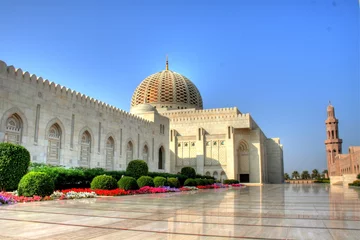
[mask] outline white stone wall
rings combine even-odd
[[[280,139],[278,138],[269,138],[266,145],[267,151],[267,157],[268,175],[269,183],[284,183],[283,152],[282,146],[280,143]]]
[[[238,151],[241,142],[245,142],[249,157],[249,174],[251,183],[264,183],[269,181],[268,166],[270,161],[272,161],[272,166],[279,169],[272,174],[278,174],[277,178],[281,180],[283,171],[282,154],[272,155],[267,154],[267,139],[255,122],[254,122],[249,114],[243,114],[239,112],[237,108],[226,108],[220,109],[194,110],[196,109],[176,110],[159,113],[170,119],[170,127],[173,141],[170,142],[170,147],[172,154],[171,161],[176,162],[179,156],[178,151],[179,143],[182,144],[187,141],[189,142],[196,141],[197,157],[196,169],[199,174],[211,173],[212,177],[215,171],[220,179],[220,172],[226,172],[226,178],[237,179],[239,166]],[[226,164],[219,159],[219,155],[213,148],[214,141],[224,141],[226,150]],[[175,172],[180,171],[183,166],[179,166],[175,164],[173,168]],[[223,162],[220,164],[209,164],[210,161],[215,162]],[[210,142],[211,147],[206,144]],[[274,160],[269,160],[270,156]]]
[[[62,137],[60,155],[60,164],[70,167],[78,166],[80,154],[79,150],[81,134],[85,129],[91,133],[91,154],[90,167],[105,167],[105,146],[107,138],[111,136],[115,141],[114,162],[114,170],[126,170],[126,148],[129,141],[133,142],[133,159],[142,159],[142,150],[145,144],[149,147],[149,167],[151,171],[158,171],[158,156],[161,145],[165,151],[165,169],[160,171],[170,171],[169,133],[169,120],[153,112],[153,122],[126,112],[67,88],[55,84],[32,75],[27,72],[23,73],[21,69],[16,69],[12,66],[7,67],[5,63],[0,61],[0,115],[1,119],[0,132],[0,142],[4,141],[5,133],[5,123],[8,117],[15,113],[21,117],[23,125],[21,145],[30,150],[32,162],[47,163],[48,131],[52,123],[58,123],[62,132]],[[36,116],[37,106],[39,106],[39,126],[36,130]],[[73,114],[75,118],[73,134],[71,134]],[[165,125],[165,131],[160,134],[160,124]]]

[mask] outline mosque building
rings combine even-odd
[[[169,69],[168,61],[165,69],[144,79],[136,89],[132,97],[130,113],[112,106],[70,89],[23,71],[0,61],[0,142],[10,142],[22,145],[29,150],[32,162],[73,167],[102,168],[110,170],[125,170],[128,163],[134,159],[142,159],[147,162],[150,171],[177,173],[185,166],[192,166],[198,174],[213,176],[218,180],[237,179],[244,183],[262,184],[267,183],[282,183],[284,174],[283,157],[283,149],[279,138],[267,138],[248,112],[243,114],[237,107],[229,108],[203,109],[203,100],[197,87],[186,77]]]
[[[335,115],[335,108],[329,103],[327,110],[327,118],[325,122],[326,128],[326,138],[325,142],[327,162],[328,172],[330,179],[331,184],[342,184],[346,186],[356,180],[358,174],[360,174],[360,146],[350,146],[347,154],[343,153],[342,145],[343,141],[339,135],[339,122]]]

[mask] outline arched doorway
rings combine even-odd
[[[227,179],[226,175],[224,171],[222,171],[220,175],[220,181],[222,182]]]
[[[142,153],[142,159],[146,162],[148,163],[148,153],[149,151],[147,145],[144,145],[144,147]]]
[[[47,159],[47,163],[49,164],[56,165],[60,165],[60,154],[61,144],[62,132],[60,126],[56,123],[49,128],[48,133],[48,140]]]
[[[134,160],[133,159],[133,145],[131,141],[129,141],[127,145],[127,149],[126,160],[127,165],[130,161]]]
[[[218,180],[218,172],[216,171],[213,172],[213,178],[214,176],[215,180]]]
[[[15,144],[21,144],[22,131],[23,127],[23,122],[21,118],[18,114],[14,113],[6,120],[5,131],[5,142],[7,142]]]
[[[249,149],[248,144],[245,140],[241,140],[238,147],[237,152],[238,159],[237,168],[237,180],[239,180],[241,182],[246,183],[250,182],[250,170],[249,153]]]
[[[91,136],[90,134],[86,129],[81,136],[81,142],[80,161],[79,165],[82,167],[89,167],[90,163],[91,151]]]
[[[162,146],[159,148],[158,157],[158,169],[165,169],[165,154],[164,154],[165,152],[163,147]]]
[[[114,158],[114,140],[111,136],[107,139],[106,144],[106,169],[109,170],[113,170]]]

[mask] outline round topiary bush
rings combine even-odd
[[[139,189],[139,187],[135,178],[127,176],[123,176],[118,182],[118,187],[125,190],[135,190]]]
[[[146,162],[142,160],[133,160],[131,161],[130,161],[126,169],[126,174],[135,178],[136,179],[137,179],[142,176],[147,176],[148,174],[148,166]]]
[[[137,183],[139,187],[140,188],[146,186],[154,187],[154,182],[152,177],[146,176],[141,176],[141,177],[137,179]]]
[[[209,179],[202,179],[204,183],[205,186],[210,184],[208,180]]]
[[[178,188],[180,187],[180,183],[178,179],[176,178],[168,178],[167,181],[167,185],[170,187],[174,188]]]
[[[181,170],[181,174],[187,176],[189,178],[195,178],[196,176],[196,172],[194,168],[190,167],[183,167]]]
[[[193,179],[191,178],[190,178],[186,179],[186,181],[184,182],[184,186],[197,186],[197,182]]]
[[[165,186],[167,181],[166,178],[159,176],[155,177],[153,180],[155,188],[156,187],[158,187]]]
[[[195,179],[196,183],[196,186],[202,186],[206,185],[204,180],[199,178],[197,178]]]
[[[91,185],[91,189],[101,189],[110,190],[118,188],[116,179],[111,176],[105,175],[98,175],[100,176],[96,176],[92,181],[90,185]]]
[[[17,189],[19,183],[22,177],[27,173],[30,162],[30,154],[27,149],[21,146],[8,143],[0,143],[0,191],[13,190]]]
[[[211,185],[215,183],[215,180],[211,179],[208,179],[208,183]]]
[[[358,178],[360,181],[360,174],[358,174],[357,176],[357,180]]]
[[[19,183],[18,188],[18,192],[19,196],[22,196],[31,197],[35,195],[40,196],[42,197],[51,195],[54,191],[55,186],[53,181],[51,177],[47,174],[42,172],[31,172],[22,177],[22,178]]]

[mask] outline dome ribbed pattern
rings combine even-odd
[[[147,103],[160,107],[174,108],[175,109],[190,108],[203,109],[203,104],[202,99],[200,93],[197,88],[189,79],[182,75],[178,73],[169,70],[165,70],[151,75],[142,81],[135,91],[132,97],[131,106],[132,107],[140,104]]]

